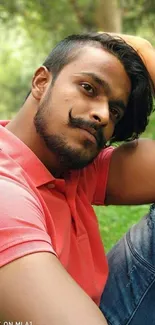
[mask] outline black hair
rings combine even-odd
[[[52,72],[54,82],[61,70],[68,64],[77,58],[81,50],[86,46],[101,47],[118,58],[123,65],[128,76],[129,76],[131,83],[131,91],[127,107],[124,116],[116,126],[112,137],[111,142],[122,141],[127,141],[136,139],[145,129],[148,123],[148,119],[153,109],[153,98],[151,88],[151,79],[147,70],[142,60],[135,50],[122,39],[117,36],[113,36],[107,33],[85,33],[87,34],[75,35],[71,35],[59,42],[46,59],[43,64],[48,70]]]

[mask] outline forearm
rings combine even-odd
[[[90,298],[75,282],[65,270],[55,256],[45,253],[37,253],[22,258],[6,266],[0,270],[0,310],[1,318],[9,322],[13,321],[24,322],[31,320],[33,325],[83,325],[108,325],[106,320],[96,304]]]

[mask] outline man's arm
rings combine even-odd
[[[4,321],[32,322],[33,325],[80,325],[107,325],[106,321],[99,309],[95,304],[76,283],[70,276],[62,266],[56,257],[50,253],[35,253],[19,259],[5,266],[0,269],[0,319]]]
[[[108,180],[107,184],[106,197],[105,204],[139,204],[150,203],[155,202],[155,140],[150,140],[144,139],[133,142],[124,144],[114,150],[112,155],[109,172]]]
[[[4,320],[9,322],[13,321],[26,323],[31,321],[33,325],[74,325],[78,324],[101,325],[107,325],[107,323],[97,307],[93,302],[76,283],[62,266],[55,255],[55,247],[54,238],[50,238],[47,232],[46,227],[44,214],[42,207],[34,193],[17,183],[4,177],[0,177],[0,267],[0,320],[2,325]]]

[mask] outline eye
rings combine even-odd
[[[82,83],[81,84],[82,88],[90,95],[95,95],[95,91],[94,87],[89,84],[90,83],[84,82]]]
[[[110,107],[110,114],[112,119],[114,123],[118,123],[119,121],[122,117],[122,115],[120,109],[116,107]]]

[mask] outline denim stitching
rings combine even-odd
[[[139,302],[135,309],[130,318],[126,324],[127,325],[129,325],[133,318],[139,307],[141,303],[145,297],[147,293],[151,287],[154,283],[155,281],[155,277],[152,283],[151,281],[151,283],[147,289],[144,293]]]
[[[130,232],[129,231],[126,235],[126,240],[129,248],[133,256],[142,264],[143,264],[143,266],[147,267],[148,270],[148,267],[150,271],[154,273],[155,271],[155,267],[154,267],[147,261],[138,254],[138,253],[133,247],[130,236]]]

